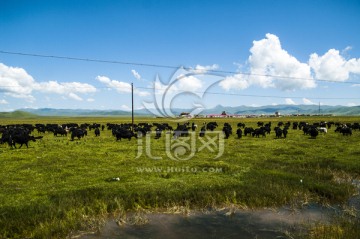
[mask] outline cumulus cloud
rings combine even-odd
[[[247,62],[249,70],[249,74],[246,75],[238,74],[226,77],[220,84],[223,89],[228,90],[231,88],[241,89],[246,89],[252,85],[259,86],[263,88],[275,88],[283,90],[307,89],[316,87],[316,83],[311,74],[311,68],[307,63],[303,63],[299,61],[282,48],[279,38],[275,35],[267,33],[264,39],[257,41],[253,41],[253,45],[250,50],[250,55]]]
[[[180,90],[187,91],[195,91],[201,89],[203,85],[201,80],[193,76],[185,76],[187,77],[180,76],[178,79],[178,87]]]
[[[247,76],[245,76],[241,74],[234,74],[236,75],[229,76],[227,77],[219,83],[220,86],[227,91],[231,89],[238,89],[242,90],[248,88],[250,84],[249,83],[247,79]]]
[[[105,76],[97,76],[96,79],[100,82],[104,84],[111,89],[115,89],[118,93],[131,93],[131,84],[126,82],[116,81],[118,80],[112,80],[109,78]],[[147,96],[151,93],[145,91],[141,91],[137,89],[134,89],[134,93],[140,96]]]
[[[131,72],[136,79],[139,80],[141,79],[141,76],[136,70],[132,69]]]
[[[358,104],[351,102],[346,105],[350,107],[356,106],[358,105]]]
[[[7,95],[18,98],[23,98],[31,101],[35,98],[31,95],[35,81],[32,76],[27,73],[23,68],[7,66],[0,62],[0,92],[4,93]]]
[[[295,102],[290,98],[286,98],[285,101],[286,104],[291,105],[295,105]]]
[[[8,103],[5,99],[1,99],[0,102],[0,104],[8,104]]]
[[[83,94],[94,92],[96,92],[96,88],[89,84],[77,82],[60,82],[60,83],[56,81],[40,82],[35,81],[33,77],[26,72],[23,68],[7,66],[1,63],[0,64],[0,92],[4,92],[5,94],[15,98],[22,98],[30,102],[36,101],[32,95],[33,91],[36,91],[44,93],[53,93],[62,95],[75,100],[82,100],[82,98],[76,94],[80,93]]]
[[[315,104],[315,103],[310,100],[306,98],[303,98],[302,100],[304,104],[308,105]]]
[[[94,102],[96,100],[92,98],[89,98],[85,101],[90,102]]]
[[[319,54],[314,53],[310,55],[309,64],[314,71],[315,75],[317,79],[329,80],[343,82],[349,79],[350,73],[359,74],[360,72],[360,58],[358,59],[353,58],[347,61],[343,56],[340,55],[339,51],[334,49],[331,49],[322,56],[317,55]]]
[[[314,88],[316,86],[315,81],[312,79],[310,67],[305,63],[300,63],[297,59],[282,48],[279,38],[275,35],[267,33],[265,39],[253,42],[253,45],[250,50],[251,54],[249,57],[248,61],[250,65],[250,71],[252,76],[249,77],[249,82],[252,84],[258,85],[264,88],[271,87],[275,87],[282,90],[288,90]],[[276,77],[256,76],[261,75],[282,76],[280,77]]]

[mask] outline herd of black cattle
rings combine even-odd
[[[0,125],[0,133],[1,135],[0,144],[7,144],[11,147],[16,148],[16,144],[20,144],[20,149],[24,144],[28,147],[29,141],[34,141],[44,138],[39,134],[51,133],[55,136],[66,136],[70,133],[71,140],[80,139],[88,135],[89,131],[94,130],[95,136],[100,136],[102,130],[111,130],[113,135],[117,140],[126,139],[131,140],[132,137],[137,138],[155,132],[155,139],[161,138],[163,132],[172,133],[174,138],[189,136],[189,131],[196,132],[198,126],[194,123],[187,123],[182,124],[178,123],[175,129],[167,123],[141,123],[133,125],[128,123],[124,124],[116,124],[108,123],[105,125],[95,123],[91,124],[81,124],[71,123],[59,125],[57,124],[34,124]],[[288,133],[289,129],[298,130],[302,130],[304,135],[308,135],[312,138],[316,138],[319,133],[325,133],[334,126],[336,131],[346,136],[351,136],[353,130],[360,130],[360,123],[350,123],[328,122],[320,121],[322,122],[310,124],[305,122],[280,122],[273,128],[276,138],[286,138]],[[242,138],[242,136],[263,137],[271,133],[272,127],[272,122],[266,123],[258,121],[257,128],[248,127],[243,123],[237,123],[236,134],[238,138]],[[215,122],[202,123],[199,133],[199,137],[204,137],[207,131],[213,131],[220,126]],[[225,139],[229,138],[233,131],[232,126],[228,123],[224,123],[222,130]],[[36,129],[39,136],[35,136],[31,135]]]

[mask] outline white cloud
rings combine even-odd
[[[96,92],[96,88],[90,84],[77,82],[69,82],[59,83],[56,81],[47,81],[49,82],[44,82],[36,83],[34,89],[46,93],[53,93],[63,95],[67,95],[71,93],[91,93]]]
[[[238,89],[242,90],[248,88],[249,86],[249,82],[247,81],[247,77],[243,77],[245,76],[241,74],[234,74],[236,75],[226,77],[226,78],[219,83],[220,86],[227,91],[231,89]]]
[[[117,92],[122,93],[131,93],[131,84],[124,82],[113,80],[112,80],[105,76],[97,76],[96,79],[107,86],[108,87],[116,90]]]
[[[194,73],[203,74],[209,71],[213,71],[218,69],[220,67],[216,64],[214,64],[212,65],[204,66],[200,65],[196,65],[195,69],[193,71]]]
[[[307,89],[316,87],[316,84],[311,74],[311,69],[309,65],[305,63],[302,63],[282,48],[279,38],[275,35],[267,33],[264,39],[257,41],[253,41],[253,45],[250,50],[251,54],[248,59],[249,75],[237,74],[227,77],[219,84],[223,89],[228,90],[232,88],[239,89],[246,89],[252,85],[259,86],[263,88],[268,88],[270,87],[284,90]]]
[[[178,79],[178,87],[180,90],[187,91],[195,91],[201,89],[203,85],[201,80],[193,76],[189,76],[183,77],[185,76],[180,76]]]
[[[8,104],[8,103],[5,99],[1,99],[0,102],[0,104]]]
[[[32,76],[27,73],[24,69],[17,67],[11,67],[7,66],[0,62],[0,93],[2,92],[12,97],[28,99],[29,101],[33,101],[34,97],[31,95],[33,88],[35,82]]]
[[[154,82],[153,86],[155,90],[154,91],[156,95],[162,95],[166,93],[168,94],[172,94],[177,91],[179,90],[176,85],[172,85],[170,88],[168,85],[163,84],[159,81],[158,80]]]
[[[31,95],[33,91],[38,91],[44,93],[53,93],[62,95],[77,100],[82,100],[80,96],[77,95],[77,93],[82,93],[84,94],[92,92],[96,92],[96,88],[89,84],[77,82],[63,82],[59,83],[56,81],[40,82],[36,82],[31,75],[28,74],[24,69],[16,67],[10,67],[0,63],[0,92],[4,92],[5,94],[15,98],[21,98],[27,100],[25,101],[34,102],[35,98]]]
[[[352,85],[350,86],[352,87],[360,87],[360,84],[354,84]]]
[[[316,87],[315,81],[312,79],[310,67],[305,63],[301,63],[294,57],[290,55],[287,51],[282,48],[279,38],[275,35],[267,33],[266,38],[258,41],[253,41],[253,45],[250,50],[251,54],[249,57],[248,61],[250,65],[250,71],[253,76],[249,77],[249,82],[252,84],[258,85],[264,88],[271,87],[275,87],[282,90],[307,89]],[[286,78],[266,77],[256,75],[264,75],[281,76]]]
[[[303,98],[302,100],[304,104],[308,105],[315,104],[315,103],[310,100],[306,98]]]
[[[350,103],[347,104],[347,106],[351,107],[355,106],[359,105],[358,104],[350,102]]]
[[[124,110],[128,111],[132,109],[128,106],[123,104],[122,106],[121,104],[121,109]]]
[[[309,64],[314,71],[315,75],[317,79],[329,80],[343,82],[349,79],[351,73],[360,74],[360,58],[358,59],[353,58],[347,61],[343,56],[340,55],[339,50],[331,49],[322,56],[320,56],[316,53],[310,54]]]
[[[351,46],[347,46],[346,48],[341,51],[342,56],[343,55],[347,54],[348,51],[352,50],[352,47]]]
[[[111,89],[115,89],[118,93],[131,93],[131,84],[126,82],[116,81],[118,80],[112,80],[109,78],[105,76],[97,76],[96,79]],[[150,95],[150,93],[145,91],[141,91],[137,89],[134,89],[134,93],[140,96],[146,96]]]
[[[68,96],[69,98],[79,101],[83,101],[83,99],[76,94],[74,93],[69,93]]]
[[[90,102],[94,102],[96,100],[92,98],[89,98],[85,101]]]
[[[286,98],[285,101],[286,104],[291,105],[295,105],[295,102],[290,98]]]
[[[136,79],[139,80],[141,79],[141,76],[136,70],[132,69],[131,72]]]

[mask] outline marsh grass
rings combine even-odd
[[[136,140],[116,142],[110,131],[102,131],[100,137],[95,137],[91,130],[85,139],[70,141],[70,137],[55,137],[49,133],[43,134],[43,140],[31,142],[29,148],[11,149],[6,145],[0,145],[0,206],[0,238],[63,238],[77,231],[97,230],[110,212],[123,218],[128,212],[140,212],[139,216],[132,218],[133,222],[142,222],[141,210],[153,210],[166,208],[181,212],[188,211],[192,208],[213,208],[217,206],[230,205],[253,208],[289,205],[298,207],[308,203],[333,204],[343,204],[354,192],[354,187],[346,181],[338,179],[345,177],[351,178],[359,177],[360,167],[359,154],[360,131],[354,132],[351,137],[344,137],[330,129],[328,135],[320,135],[315,140],[303,135],[302,131],[290,129],[287,139],[276,139],[273,132],[265,138],[244,137],[240,139],[233,135],[225,141],[225,153],[217,159],[213,159],[214,154],[206,150],[199,152],[190,160],[182,161],[169,160],[165,154],[164,137],[153,141],[152,150],[161,160],[150,159],[144,154],[135,160],[138,152]],[[70,122],[83,123],[130,122],[125,118],[40,118],[19,120],[1,119],[0,124],[29,123],[65,123]],[[171,172],[163,169],[172,168],[221,168],[221,172],[206,172],[199,170],[195,172]],[[216,119],[217,123],[230,122],[235,130],[238,122],[245,122],[247,126],[256,126],[257,119]],[[281,118],[282,121],[295,121],[318,122],[325,119],[316,118]],[[327,121],[344,122],[359,122],[360,118],[326,118]],[[161,172],[139,172],[138,168],[162,168]],[[334,224],[344,231],[350,226],[351,222]],[[163,119],[144,119],[136,121],[141,122],[165,121]],[[312,235],[323,232],[320,226],[311,230]],[[259,119],[266,122],[272,120],[274,125],[279,119]],[[197,124],[201,125],[206,119],[196,119]],[[119,177],[119,181],[108,180]]]

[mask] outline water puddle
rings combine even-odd
[[[240,234],[242,238],[287,238],[287,232],[294,230],[299,230],[299,226],[311,223],[320,222],[327,222],[331,213],[330,209],[310,206],[299,211],[283,209],[275,211],[270,209],[258,210],[236,210],[233,212],[226,209],[217,211],[199,212],[194,212],[189,215],[169,214],[159,213],[145,214],[147,223],[143,225],[130,225],[125,223],[119,226],[115,219],[109,219],[101,230],[96,233],[84,235],[79,238],[86,239],[125,238],[223,238],[239,238]]]
[[[141,221],[145,224],[139,225],[124,222],[120,223],[115,218],[110,218],[99,232],[87,234],[77,237],[83,239],[97,239],[128,238],[132,239],[141,238],[237,238],[249,239],[258,238],[291,238],[291,234],[300,232],[306,228],[306,226],[316,223],[329,223],[332,217],[343,209],[339,207],[324,207],[317,205],[308,205],[299,210],[283,208],[275,210],[271,209],[251,210],[226,209],[218,210],[211,210],[204,212],[192,212],[188,215],[180,214],[153,213],[140,215]],[[349,199],[347,207],[353,209],[355,213],[359,216],[360,204],[360,196],[358,194]],[[360,191],[360,180],[352,182]]]

